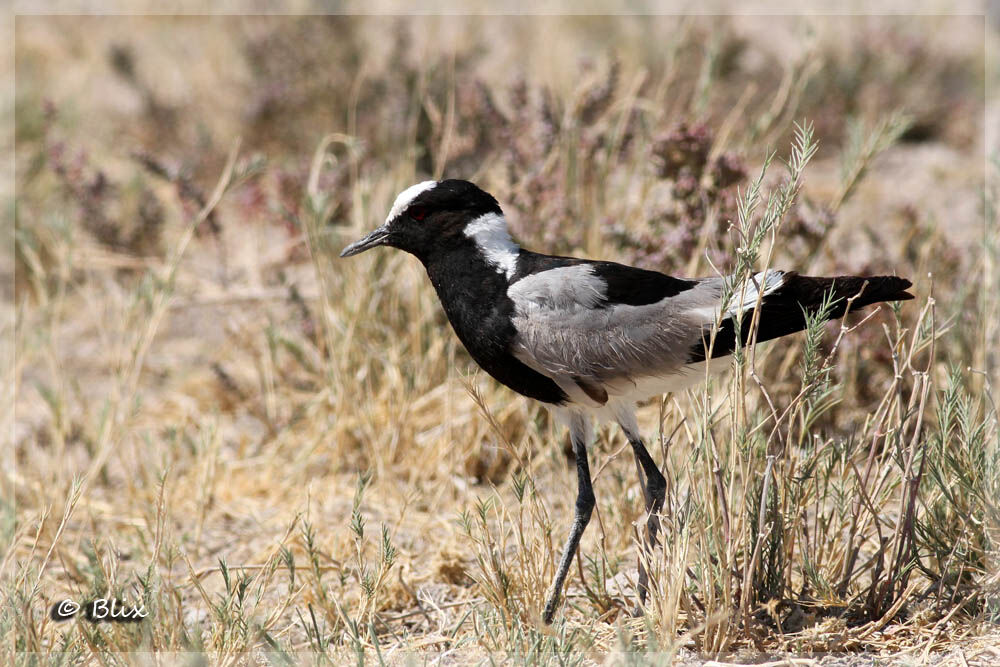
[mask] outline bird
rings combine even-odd
[[[596,505],[586,447],[594,420],[617,422],[632,449],[647,516],[645,548],[655,548],[667,482],[645,445],[636,421],[636,407],[648,398],[685,389],[728,366],[733,351],[752,336],[751,321],[757,320],[755,340],[761,342],[804,330],[809,317],[821,313],[831,320],[875,303],[912,299],[909,280],[894,276],[811,277],[771,268],[751,275],[686,279],[619,263],[537,253],[523,248],[512,238],[502,209],[495,197],[467,180],[423,180],[399,193],[382,225],[342,250],[340,257],[349,257],[382,245],[409,252],[422,263],[453,330],[474,361],[493,378],[519,394],[543,403],[569,431],[576,466],[578,486],[573,520],[543,611],[544,624],[552,624],[570,565]],[[638,583],[639,613],[647,597],[648,577],[640,557]]]

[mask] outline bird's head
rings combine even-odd
[[[449,179],[440,181],[423,181],[404,190],[397,196],[384,224],[366,236],[343,249],[340,257],[350,257],[382,244],[410,252],[423,260],[435,250],[468,243],[473,229],[490,224],[506,233],[506,226],[500,206],[494,197],[469,181]]]

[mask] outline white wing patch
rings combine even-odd
[[[466,225],[464,232],[465,236],[473,240],[488,263],[504,274],[509,279],[513,276],[516,270],[516,264],[520,249],[510,236],[505,218],[495,213],[487,213],[475,219]]]
[[[766,297],[784,284],[785,271],[769,270],[765,272],[759,272],[752,276],[750,280],[740,284],[733,285],[725,311],[727,317],[756,307],[761,290]],[[692,309],[690,313],[712,323],[718,319],[723,305],[721,301],[722,297],[727,291],[730,278],[718,279],[720,292],[719,297],[720,301],[712,306],[702,306]]]
[[[437,185],[437,181],[429,180],[413,185],[399,193],[394,202],[386,219],[386,223],[388,223],[402,213],[417,196],[426,191],[431,189]]]
[[[768,295],[784,284],[784,272],[777,270],[769,270],[765,273],[761,272],[755,274],[751,280],[735,288],[732,300],[735,302],[727,310],[731,315],[738,310],[745,310],[756,306],[761,288],[764,295]]]
[[[595,275],[590,265],[575,265],[546,270],[526,277],[509,286],[508,295],[520,311],[527,311],[533,309],[542,309],[552,311],[569,311],[581,309],[588,310],[596,307],[606,296],[607,285],[601,278]]]

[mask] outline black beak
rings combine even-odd
[[[342,258],[356,255],[369,249],[380,245],[384,245],[389,235],[389,231],[386,224],[376,229],[366,236],[344,248],[340,255]]]

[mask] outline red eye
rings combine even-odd
[[[427,211],[424,207],[417,206],[409,208],[408,214],[411,218],[417,221],[422,221],[426,217]]]

